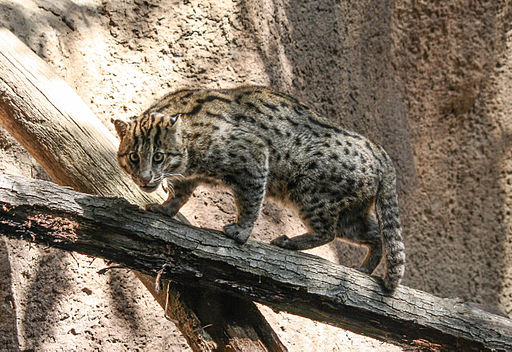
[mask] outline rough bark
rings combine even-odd
[[[115,158],[117,142],[114,137],[71,88],[57,76],[49,66],[6,29],[0,29],[0,123],[41,165],[57,184],[73,187],[77,191],[106,196],[121,196],[136,204],[142,205],[151,202],[162,202],[162,196],[149,196],[139,191],[127,176],[120,170]],[[232,305],[232,298],[217,295],[208,291],[202,291],[201,299],[191,300],[197,292],[188,292],[188,288],[176,287],[171,291],[171,299],[176,305],[166,312],[177,324],[192,348],[197,351],[210,351],[216,348],[237,351],[281,351],[286,349],[251,301],[241,300],[237,302],[239,311],[252,316],[252,320],[243,319],[221,308]],[[137,276],[154,296],[162,307],[166,307],[166,292],[161,291],[157,293],[153,287],[153,280],[137,272]],[[224,321],[217,320],[218,330],[202,328],[210,324],[205,322],[215,319],[210,310],[199,309],[199,303],[207,300],[212,307],[217,307],[216,312],[223,314]],[[255,327],[250,324],[257,321],[261,324]]]
[[[383,292],[381,280],[329,262],[318,257],[288,250],[250,240],[246,245],[240,245],[216,231],[197,228],[145,211],[119,198],[101,198],[78,193],[47,182],[3,174],[0,178],[0,233],[16,238],[21,238],[59,248],[105,258],[146,274],[175,280],[181,284],[219,292],[221,296],[228,294],[261,302],[274,308],[341,327],[369,336],[397,343],[414,344],[421,340],[435,345],[444,350],[480,351],[485,350],[512,351],[512,320],[487,312],[474,305],[464,303],[459,300],[438,298],[427,293],[401,286],[391,295]]]

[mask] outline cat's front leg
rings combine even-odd
[[[146,210],[163,214],[168,216],[173,217],[177,214],[183,205],[187,202],[197,185],[197,183],[191,180],[183,180],[174,182],[170,191],[168,199],[162,204],[149,204],[146,206]]]
[[[268,173],[268,153],[265,145],[256,140],[253,144],[252,155],[243,155],[239,158],[235,157],[235,162],[239,167],[232,173],[223,179],[233,190],[238,215],[235,223],[229,224],[224,227],[224,231],[228,237],[235,239],[238,243],[243,243],[247,242],[256,221],[259,215],[264,199]],[[241,154],[244,149],[241,149],[237,151]]]
[[[244,180],[231,185],[234,192],[234,196],[238,212],[237,222],[229,224],[224,227],[224,231],[228,237],[235,239],[238,242],[243,244],[247,241],[252,231],[255,222],[259,215],[263,202],[265,190],[265,179],[259,179],[258,181],[249,179]]]

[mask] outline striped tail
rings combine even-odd
[[[382,178],[379,191],[376,200],[376,210],[378,215],[386,261],[386,273],[384,279],[384,285],[389,291],[393,291],[399,284],[404,274],[405,268],[405,249],[401,231],[399,212],[396,189],[396,176],[394,167],[390,164]]]

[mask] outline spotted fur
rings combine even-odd
[[[291,238],[282,235],[271,242],[286,249],[301,250],[316,247],[332,241],[336,237],[369,248],[360,270],[371,274],[379,263],[384,251],[387,265],[385,287],[392,290],[398,285],[404,273],[405,259],[395,184],[395,170],[389,157],[383,149],[362,136],[332,124],[292,97],[268,88],[250,86],[228,90],[182,90],[168,94],[131,122],[113,121],[121,140],[118,155],[119,164],[143,190],[153,191],[167,178],[169,186],[169,199],[161,205],[151,205],[148,209],[174,216],[187,201],[198,184],[225,184],[233,189],[238,212],[236,222],[224,226],[225,234],[241,243],[247,242],[266,195],[296,209],[308,229],[307,233]]]

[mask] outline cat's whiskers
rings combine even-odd
[[[174,178],[183,179],[185,178],[184,175],[176,173],[165,173],[159,178],[161,179],[165,179],[166,183],[166,187],[164,187],[164,189],[167,193],[171,193],[174,198],[175,195],[175,191],[174,186],[170,179]]]
[[[171,193],[174,198],[175,194],[174,185],[168,180],[170,179],[166,179],[164,190],[167,192],[165,193]]]
[[[167,178],[179,178],[184,179],[185,177],[185,176],[179,173],[166,173],[165,175],[164,173],[162,177]]]

